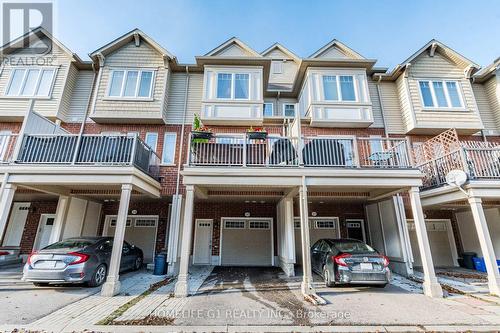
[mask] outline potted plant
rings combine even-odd
[[[260,127],[253,128],[252,126],[248,129],[247,130],[247,136],[249,139],[260,140],[264,140],[266,139],[268,134],[266,130],[264,128]]]
[[[191,133],[193,139],[209,140],[212,136],[213,135],[210,128],[204,126],[201,121],[198,115],[196,113],[194,116],[193,125]]]

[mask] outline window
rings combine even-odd
[[[383,141],[381,137],[379,136],[370,136],[369,144],[371,153],[383,152],[384,151],[383,146]]]
[[[244,229],[245,227],[245,221],[243,220],[230,220],[228,221],[224,221],[224,228],[227,229]]]
[[[41,97],[49,97],[53,84],[55,72],[55,69],[31,68],[18,68],[13,70],[5,95],[12,96]]]
[[[249,229],[270,229],[270,222],[268,221],[249,221]]]
[[[272,117],[274,115],[273,112],[273,103],[264,103],[263,110],[263,116],[266,117]]]
[[[117,218],[111,218],[109,222],[110,227],[116,227]],[[131,225],[131,221],[132,223],[131,219],[127,219],[126,222],[126,227],[130,227]]]
[[[323,78],[323,91],[325,100],[340,101],[356,101],[356,94],[354,77],[351,75],[341,75],[337,76],[333,75],[324,75]]]
[[[279,60],[277,61],[272,61],[272,73],[275,74],[279,74],[283,73],[283,61]]]
[[[423,80],[418,82],[424,107],[431,108],[463,108],[463,100],[456,81],[437,81]]]
[[[154,151],[156,151],[157,146],[158,134],[159,133],[153,132],[147,132],[145,138],[145,143]]]
[[[136,218],[135,221],[135,227],[156,227],[156,219],[154,218]]]
[[[217,98],[224,99],[249,99],[249,74],[231,73],[218,73],[217,78],[217,89],[216,94]]]
[[[295,104],[284,104],[283,107],[283,111],[284,117],[295,117]]]
[[[174,164],[175,154],[176,142],[176,138],[177,134],[174,132],[166,132],[164,138],[162,157],[162,164]]]
[[[154,75],[153,71],[135,70],[112,70],[110,74],[111,78],[108,90],[108,97],[133,98],[150,98],[152,93],[153,79]]]
[[[335,229],[335,221],[333,220],[318,220],[316,221],[315,222],[315,228],[318,229]]]

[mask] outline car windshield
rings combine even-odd
[[[353,254],[357,254],[374,253],[376,252],[373,248],[366,244],[361,242],[354,241],[350,242],[348,241],[346,242],[341,242],[335,243],[335,248],[336,246],[339,251],[346,253]]]
[[[47,250],[53,249],[72,248],[83,248],[90,245],[94,244],[97,240],[87,239],[66,239],[68,240],[61,241],[50,245],[42,249]]]

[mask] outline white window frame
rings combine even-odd
[[[298,108],[296,103],[283,103],[282,108],[283,119],[284,118],[292,118],[296,117]],[[288,105],[293,105],[294,107],[294,116],[291,117],[286,115],[285,112],[286,106],[290,106]]]
[[[147,141],[148,136],[154,135],[155,137],[155,142],[154,147],[149,147],[152,148],[154,152],[156,152],[158,144],[158,132],[147,132],[145,136],[145,140],[144,140],[147,145]]]
[[[465,103],[464,101],[462,87],[459,80],[447,80],[425,79],[417,79],[417,86],[419,91],[421,104],[423,110],[465,110]],[[437,100],[434,89],[433,82],[439,82],[443,83],[443,89],[448,106],[444,107],[438,106]],[[457,107],[453,107],[451,101],[448,90],[446,82],[454,82],[456,85],[459,98],[461,106]],[[420,85],[420,82],[428,82],[432,100],[434,106],[425,106],[424,99]]]
[[[255,230],[270,230],[271,226],[271,221],[267,220],[263,220],[249,219],[248,222],[248,229]],[[257,224],[257,227],[252,227],[253,222]],[[266,225],[265,227],[261,227],[261,224],[265,224]]]
[[[248,72],[232,72],[220,71],[215,73],[215,82],[216,80],[215,89],[215,98],[218,100],[228,100],[243,101],[250,100],[251,98],[252,92],[251,88],[252,86],[251,81],[252,77],[252,73]],[[247,98],[235,98],[235,76],[238,75],[243,75],[241,74],[248,75],[248,94]],[[230,97],[228,98],[217,97],[218,84],[219,83],[218,78],[219,74],[227,74],[231,75],[231,80]]]
[[[272,66],[272,73],[275,74],[283,74],[283,65],[284,61],[282,60],[272,60],[271,64]]]
[[[117,216],[111,216],[113,217],[109,217],[109,227],[116,227],[117,220]],[[126,227],[131,227],[132,225],[132,218],[128,217],[126,221]]]
[[[164,138],[163,143],[161,161],[161,165],[171,166],[175,165],[175,160],[177,151],[176,147],[177,145],[177,132],[165,132],[164,134]],[[174,152],[173,157],[173,161],[170,163],[165,162],[164,158],[166,145],[165,146],[166,140],[166,136],[168,135],[175,135]]]
[[[272,102],[264,102],[263,105],[263,117],[273,117],[275,116],[274,109],[274,103]],[[271,114],[270,116],[266,116],[264,112],[265,110],[265,106],[267,105],[271,105]]]
[[[105,99],[110,100],[140,100],[149,101],[153,100],[154,89],[154,85],[156,76],[156,69],[140,68],[114,68],[109,70],[109,74],[107,87]],[[138,76],[135,88],[135,92],[134,96],[123,96],[124,92],[127,75],[127,73],[133,71],[138,71]],[[139,88],[143,72],[152,72],[152,77],[150,87],[149,96],[143,97],[138,96]],[[119,72],[121,71],[124,73],[123,78],[121,83],[120,94],[119,96],[110,96],[112,80],[114,72]]]
[[[48,99],[52,98],[52,96],[56,78],[58,73],[58,67],[52,66],[16,66],[12,67],[9,80],[4,92],[4,98],[11,98],[38,99]],[[27,76],[29,70],[37,70],[39,71],[34,91],[36,92],[39,89],[41,76],[43,70],[52,70],[53,74],[48,95],[21,95],[21,91],[25,88]],[[16,70],[25,70],[19,90],[16,94],[6,94],[10,89],[14,75]]]
[[[245,219],[228,219],[223,221],[223,229],[231,230],[235,229],[236,230],[240,230],[247,229],[247,220]],[[242,222],[243,224],[243,228],[231,226],[227,226],[228,223],[241,223]]]
[[[141,228],[156,228],[158,224],[158,216],[137,216],[135,217],[134,218],[134,227]],[[154,225],[138,225],[137,222],[139,220],[150,220],[154,221]]]
[[[320,217],[316,217],[314,220],[314,229],[323,230],[338,230],[339,228],[339,218],[337,217],[330,217],[326,218]],[[333,227],[322,227],[318,226],[318,222],[331,222],[333,223]]]
[[[359,103],[359,96],[357,75],[353,74],[335,74],[325,74],[321,75],[321,92],[323,101],[337,103]],[[340,76],[350,76],[353,80],[353,84],[355,99],[354,101],[344,101],[342,98],[342,94],[340,82]],[[336,77],[336,82],[337,94],[338,98],[337,100],[327,99],[325,98],[325,94],[324,77],[332,77],[332,76]]]

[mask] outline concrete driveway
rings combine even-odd
[[[31,283],[21,281],[22,273],[22,265],[0,266],[0,310],[0,324],[23,324],[32,322],[67,305],[94,294],[100,291],[100,287],[92,288],[88,288],[84,286],[76,285],[40,287],[36,287]],[[123,276],[126,278],[133,273],[127,273]]]

